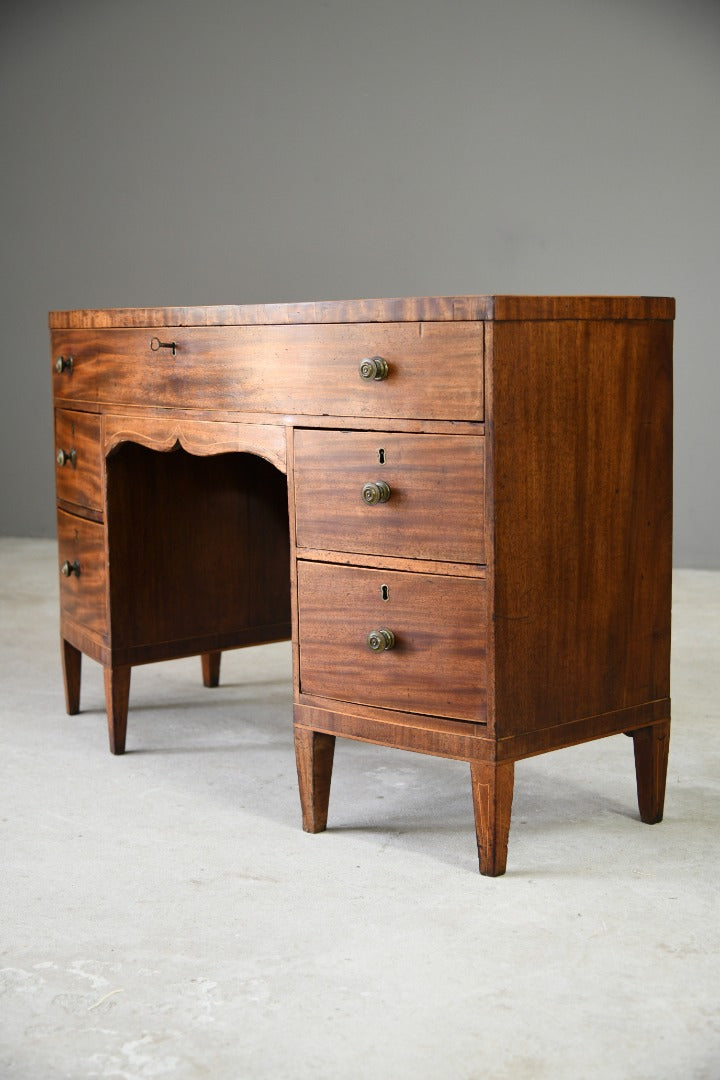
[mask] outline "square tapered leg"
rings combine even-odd
[[[82,653],[67,641],[63,639],[61,650],[67,715],[76,715],[79,711]]]
[[[670,735],[670,720],[668,719],[657,724],[630,732],[633,739],[639,812],[642,821],[649,824],[659,823],[663,817]]]
[[[220,664],[222,655],[221,651],[215,651],[201,654],[202,673],[203,683],[205,687],[212,688],[219,687]]]
[[[298,777],[302,814],[303,830],[312,833],[318,833],[326,829],[335,743],[335,736],[313,731],[307,728],[295,727],[294,734]]]
[[[480,873],[486,876],[499,876],[505,873],[514,784],[514,762],[492,763],[471,761],[470,765]]]
[[[131,672],[131,667],[127,666],[104,667],[104,678],[108,729],[110,749],[113,754],[123,754],[125,750]]]

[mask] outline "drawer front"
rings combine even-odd
[[[58,509],[58,543],[60,578],[60,597],[62,614],[106,639],[108,626],[107,615],[106,574],[104,526]],[[66,563],[73,567],[73,572],[67,576],[62,573],[62,567]]]
[[[56,331],[53,335],[53,356],[73,356],[73,368],[52,374],[57,398],[174,407],[292,414],[476,421],[483,419],[483,323],[448,323],[358,324],[170,328],[162,329],[107,329],[91,331]],[[362,359],[379,356],[387,362],[386,379],[363,379],[359,373]],[[152,340],[175,344],[175,355],[171,348],[150,348]]]
[[[98,415],[66,410],[57,410],[55,416],[56,492],[59,499],[92,509],[102,510],[101,479],[101,421]]]
[[[480,722],[486,722],[486,592],[484,580],[402,572],[386,572],[300,561],[298,565],[298,599],[300,684],[302,693],[369,705]],[[389,629],[396,639],[393,648],[376,652],[368,646],[368,633]]]
[[[299,547],[475,564],[484,564],[484,438],[471,436],[296,430],[294,439],[295,453],[296,532]]]
[[[52,388],[54,400],[74,400],[97,401],[98,395],[97,332],[55,331],[51,333]]]

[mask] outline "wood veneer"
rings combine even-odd
[[[61,580],[61,636],[67,712],[79,710],[82,652],[104,665],[110,750],[125,750],[132,665],[198,653],[204,686],[217,686],[223,649],[293,637],[295,743],[303,827],[317,833],[326,827],[337,736],[469,761],[480,870],[492,876],[505,871],[516,762],[527,756],[623,732],[633,738],[639,817],[649,824],[662,819],[670,732],[669,691],[673,300],[649,297],[468,296],[216,307],[91,310],[50,314],[57,449],[77,449],[74,463],[57,466],[59,557],[81,567]],[[376,354],[388,361],[387,379],[360,380],[358,362]],[[364,482],[388,482],[389,501],[369,506],[360,495]],[[392,647],[376,653],[367,648],[369,630],[392,629]],[[151,347],[152,338],[176,345],[174,350]]]
[[[495,728],[500,738],[557,724],[669,696],[672,493],[670,468],[672,428],[671,322],[568,321],[494,326],[492,336],[494,556]]]
[[[297,602],[299,615],[300,685],[301,693],[387,708],[484,722],[486,715],[486,595],[485,580],[331,565],[301,561],[297,565]],[[369,631],[391,627],[396,640],[392,649],[375,654],[365,643]]]
[[[68,410],[57,409],[55,419],[56,473],[57,500],[70,504],[76,504],[101,513],[103,506],[101,445],[101,421],[98,415]],[[65,460],[58,458],[60,454],[65,455]]]
[[[93,309],[50,312],[49,320],[50,329],[132,327],[266,325],[391,322],[480,321],[584,319],[674,319],[675,301],[666,297],[490,295],[471,296],[423,297],[381,299],[316,301],[296,303],[186,307]]]
[[[72,330],[55,332],[53,344],[58,354],[73,356],[73,371],[53,374],[56,400],[86,400],[119,405],[141,405],[148,401],[166,408],[181,408],[191,403],[196,410],[245,410],[252,412],[315,414],[478,421],[483,419],[483,323],[421,323],[324,325],[320,335],[316,327],[301,324],[264,326],[183,327],[165,335],[175,347],[153,350],[151,342],[160,340],[145,329]],[[360,360],[379,354],[385,357],[393,375],[384,382],[365,381],[356,377]]]
[[[485,564],[484,483],[484,439],[449,435],[420,435],[386,432],[326,431],[298,429],[294,440],[296,531],[298,548],[316,549],[469,564]],[[386,482],[391,492],[387,501],[368,507],[361,496],[365,483]],[[442,510],[443,528],[438,528],[437,515]]]

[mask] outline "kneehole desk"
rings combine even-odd
[[[295,742],[303,827],[313,833],[325,829],[336,736],[469,761],[481,874],[505,872],[516,760],[623,731],[633,737],[640,818],[649,824],[662,819],[670,725],[669,675],[671,575],[672,335],[675,302],[667,298],[465,296],[256,306],[90,310],[51,313],[62,648],[68,714],[79,709],[81,656],[86,653],[104,667],[110,750],[124,752],[132,666],[198,653],[205,686],[217,686],[223,649],[292,638]]]

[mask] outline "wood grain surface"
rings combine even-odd
[[[245,454],[223,454],[213,457],[193,456],[181,450],[159,453],[128,442],[115,450],[107,461],[107,509],[113,650],[142,646],[160,646],[160,656],[171,649],[170,643],[215,638],[246,632],[246,643],[273,640],[289,635],[290,611],[289,530],[285,476],[263,459]],[[210,647],[196,651],[216,651]]]
[[[476,827],[476,835],[480,873],[487,876],[497,876],[505,874],[514,787],[514,763],[488,763],[480,761],[470,761],[471,781]]]
[[[671,459],[672,435],[671,323],[558,322],[529,324],[507,323],[494,327],[491,366],[493,420],[491,446],[494,536],[495,715],[498,737],[524,733],[668,697],[669,691],[672,497]]]
[[[300,684],[301,692],[389,708],[476,721],[485,719],[486,644],[486,582],[477,579],[350,568],[298,561],[298,591]],[[366,644],[370,630],[388,628],[397,636],[394,649],[376,654]],[[387,601],[383,597],[383,585],[387,590]]]
[[[326,829],[335,744],[335,736],[295,726],[294,737],[303,829],[311,833],[317,833]]]
[[[72,620],[87,627],[102,638],[107,640],[108,630],[107,603],[107,567],[105,547],[105,528],[100,524],[57,509],[59,569],[64,562],[79,563],[80,573],[68,576],[59,574],[60,586],[60,598],[63,612]]]
[[[484,564],[484,439],[450,435],[410,435],[387,432],[297,430],[295,434],[294,448],[297,543],[298,547],[474,564]],[[364,483],[387,482],[391,493],[387,502],[367,505],[361,496]]]
[[[103,418],[103,450],[106,455],[123,443],[131,442],[161,452],[172,450],[177,446],[194,455],[212,456],[224,453],[252,453],[265,459],[282,472],[286,473],[286,429],[281,425],[211,422],[166,416],[117,415],[107,412]]]
[[[176,355],[168,349],[151,350],[152,335],[145,330],[54,331],[52,352],[74,356],[73,372],[53,373],[55,398],[139,405],[149,401],[162,407],[285,413],[461,420],[483,419],[483,327],[476,323],[389,324],[204,328],[181,328],[166,336],[175,343]],[[361,379],[359,372],[361,360],[378,355],[386,359],[390,374],[383,381]]]
[[[55,461],[57,498],[73,504],[99,511],[103,511],[101,440],[101,418],[94,414],[58,409],[55,414]],[[58,464],[57,455],[60,450],[69,455],[74,450],[76,457],[62,465]]]
[[[93,309],[50,312],[49,320],[50,329],[84,329],[88,328],[238,325],[309,324],[372,322],[461,321],[580,318],[637,319],[672,319],[674,315],[674,299],[659,297],[596,296],[518,296],[467,295],[461,296],[317,301],[290,303],[180,307]]]

